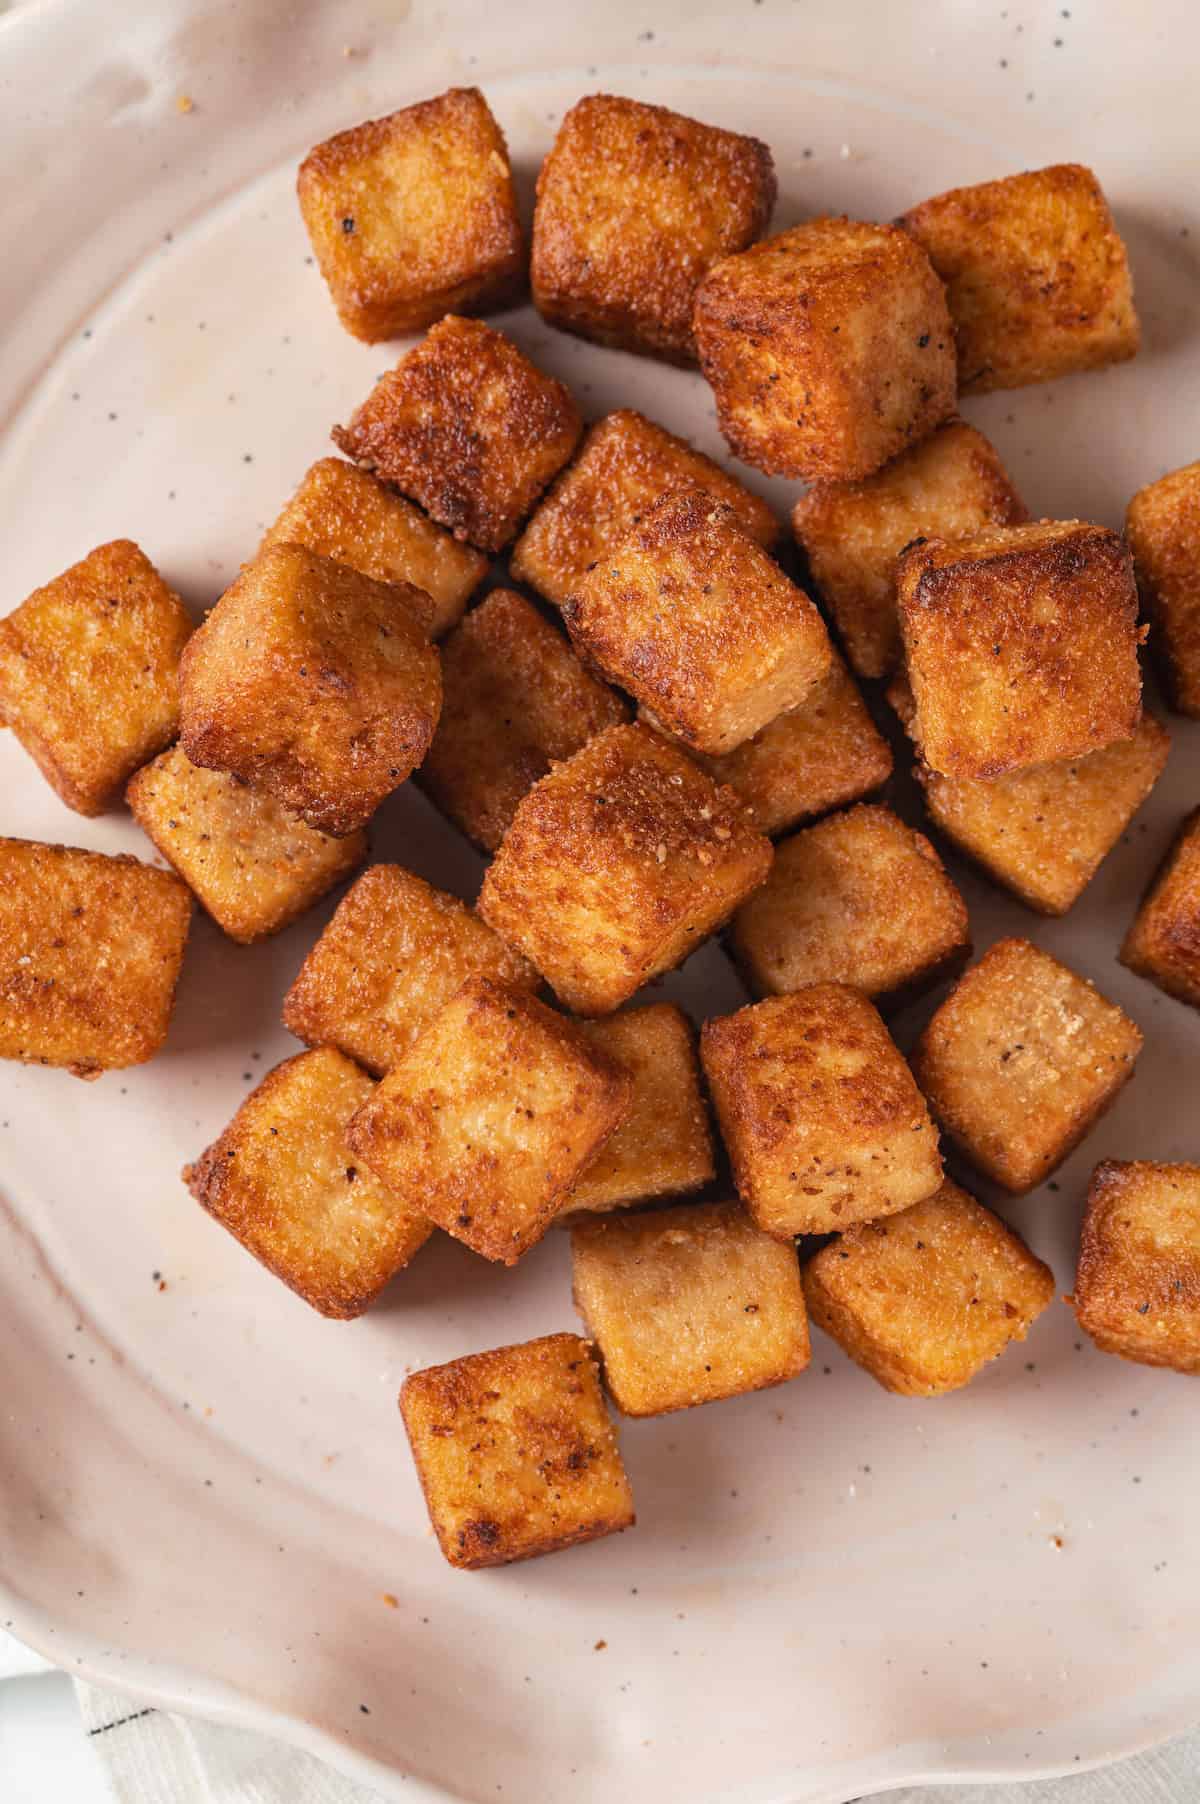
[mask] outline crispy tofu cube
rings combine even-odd
[[[768,225],[777,195],[771,150],[757,139],[710,126],[660,107],[606,94],[583,97],[568,111],[538,176],[530,278],[536,307],[553,324],[608,345],[684,363],[695,362],[692,316],[697,285],[717,260],[748,247]]]
[[[354,1117],[349,1132],[352,1147],[406,1208],[419,1211],[486,1258],[511,1265],[541,1237],[585,1168],[631,1111],[633,1079],[571,1023],[515,985],[474,977],[449,1001]]]
[[[1046,522],[986,530],[954,542],[932,539],[906,550],[897,564],[900,618],[922,752],[929,767],[948,775],[989,780],[1029,766],[1075,758],[1134,735],[1141,713],[1136,589],[1129,552],[1120,536],[1098,525]]]
[[[856,1224],[818,1252],[803,1270],[804,1292],[811,1318],[889,1392],[907,1396],[935,1396],[963,1387],[1012,1342],[1024,1340],[1035,1319],[1054,1301],[1054,1273],[991,1211],[948,1180],[933,1196],[881,1221]]]
[[[443,1554],[452,1567],[475,1569],[533,1557],[624,1530],[635,1522],[632,1494],[600,1387],[596,1365],[586,1341],[561,1332],[526,1343],[465,1357],[411,1374],[401,1392],[400,1405],[431,1520]]]
[[[761,1229],[780,1238],[832,1231],[901,1210],[929,1195],[943,1182],[937,1135],[909,1069],[872,1004],[858,992],[838,983],[823,983],[784,997],[774,997],[704,1024],[700,1054],[740,1195]]]
[[[523,273],[523,244],[505,138],[478,88],[453,88],[440,96],[346,130],[316,146],[301,163],[297,183],[299,204],[318,264],[344,327],[358,338],[372,343],[421,330],[450,312],[479,312],[509,304],[519,295]]]
[[[520,803],[511,827],[485,877],[478,905],[483,918],[505,939],[526,954],[568,1008],[587,1017],[612,1012],[654,977],[678,965],[726,920],[767,874],[773,853],[769,841],[754,831],[732,791],[720,788],[681,751],[642,725],[611,727],[542,779]]]
[[[621,1412],[632,1417],[654,1416],[775,1386],[797,1376],[809,1363],[810,1343],[798,1262],[793,1248],[761,1232],[736,1202],[685,1205],[633,1216],[613,1216],[577,1223],[572,1230],[573,1289],[576,1306],[600,1353],[606,1387]]]
[[[182,1175],[195,1199],[261,1263],[322,1315],[347,1320],[363,1314],[390,1279],[411,1261],[433,1231],[430,1221],[405,1207],[358,1161],[347,1140],[347,1124],[375,1089],[371,1079],[337,1050],[328,1047],[299,1054],[274,1067],[244,1102],[222,1135]]]
[[[824,981],[848,984],[870,997],[909,998],[927,988],[970,951],[966,905],[928,840],[885,807],[865,804],[828,818],[779,844],[768,880],[736,913],[729,932],[734,955],[758,995],[783,995]]]
[[[134,858],[0,837],[0,1057],[31,1064],[64,1067],[81,1079],[148,1061],[165,1041],[190,920],[192,898],[176,876],[144,865]]]
[[[1079,1324],[1101,1350],[1136,1362],[1190,1374],[1200,1373],[1200,1165],[1146,1161],[1104,1161],[1094,1171],[1087,1198],[1073,1302]]]
[[[993,878],[1041,914],[1063,915],[1077,900],[1152,789],[1167,761],[1170,737],[1155,718],[1144,714],[1132,737],[1077,759],[1023,769],[991,781],[945,776],[918,763],[915,773],[923,788],[930,819],[940,831]],[[888,696],[910,728],[916,724],[906,677],[901,675],[889,687]]]
[[[1200,718],[1200,460],[1167,475],[1137,492],[1129,503],[1126,516],[1126,533],[1151,625],[1150,647],[1164,675],[1169,698],[1176,712]]]
[[[1136,1025],[1088,981],[1025,939],[1009,938],[997,942],[960,981],[926,1026],[911,1059],[915,1076],[943,1130],[981,1171],[1016,1195],[1041,1183],[1080,1144],[1131,1076],[1144,1037]]]
[[[450,315],[443,319],[379,381],[345,428],[335,426],[332,436],[341,451],[416,501],[456,537],[489,552],[499,552],[512,540],[544,488],[570,458],[583,428],[579,413],[565,385],[539,371],[508,338],[482,323]]]
[[[897,555],[916,538],[936,536],[949,541],[987,528],[1022,523],[1029,518],[993,446],[982,434],[961,420],[952,420],[860,482],[820,482],[799,498],[791,515],[795,537],[807,556],[812,576],[835,621],[853,668],[864,678],[885,676],[900,657],[901,645],[895,585]]]
[[[179,717],[179,659],[193,627],[183,604],[134,542],[119,540],[101,546],[34,593],[0,622],[0,716],[68,807],[85,816],[99,815],[116,800],[128,776],[175,738]]]
[[[553,603],[561,607],[593,564],[607,555],[662,495],[695,488],[732,508],[744,530],[768,549],[780,538],[779,524],[768,505],[706,456],[634,410],[619,410],[590,427],[577,457],[559,476],[513,548],[510,565],[513,578],[528,583]]]
[[[497,850],[524,795],[555,763],[570,757],[600,731],[629,718],[623,700],[583,667],[563,635],[547,622],[535,606],[514,591],[500,588],[487,596],[450,635],[442,649],[444,702],[437,732],[419,776],[420,785],[449,819],[488,853]]]
[[[379,583],[297,544],[272,545],[243,570],[190,641],[181,666],[181,742],[191,763],[227,772],[272,796],[316,830],[341,837],[356,833],[423,758],[433,738],[441,703],[440,661],[416,615],[406,603],[407,585]]]
[[[137,772],[127,787],[128,803],[138,823],[224,932],[243,945],[276,934],[295,920],[365,860],[368,848],[365,830],[339,840],[319,833],[285,811],[271,796],[251,789],[234,777],[192,765],[177,745]]]
[[[439,638],[461,618],[469,598],[485,576],[489,563],[482,553],[460,543],[408,501],[365,472],[339,458],[328,457],[311,466],[297,490],[263,538],[261,550],[275,544],[294,543],[346,565],[379,582],[413,585],[429,600],[427,624],[432,637]]]
[[[729,785],[742,801],[755,827],[771,836],[877,790],[890,777],[894,765],[890,748],[875,726],[859,692],[840,657],[834,652],[830,670],[798,707],[783,714],[731,752],[716,758],[695,754],[698,763],[719,783]]]
[[[1022,386],[1132,358],[1138,349],[1139,331],[1126,252],[1097,179],[1088,168],[1066,164],[950,191],[914,207],[899,221],[925,251],[946,288],[956,336],[959,390],[967,395]]]
[[[733,510],[698,489],[664,496],[584,578],[562,608],[569,632],[580,651],[651,710],[667,731],[690,747],[716,756],[733,750],[787,710],[798,706],[831,669],[832,647],[818,609],[741,527]]]
[[[697,291],[694,324],[701,366],[714,393],[720,426],[734,453],[768,474],[816,480],[854,480],[868,475],[927,434],[955,410],[954,342],[944,291],[924,252],[898,228],[827,217],[812,219],[715,265]]]
[[[509,948],[460,900],[434,888],[399,865],[373,865],[352,885],[307,957],[283,1004],[283,1021],[292,1033],[311,1046],[333,1045],[378,1076],[393,1069],[464,983],[478,975],[533,990],[539,977],[521,955]]]
[[[582,1174],[564,1204],[564,1213],[601,1211],[699,1190],[715,1177],[714,1149],[707,1107],[703,1097],[693,1031],[684,1013],[672,1004],[660,1003],[580,1024],[586,1038],[629,1074],[633,1084],[630,1113]]]
[[[1121,962],[1172,996],[1194,1007],[1200,1007],[1200,808],[1185,816],[1166,857],[1155,876],[1119,951]]]

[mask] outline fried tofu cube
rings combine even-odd
[[[0,1057],[31,1064],[64,1067],[79,1078],[96,1078],[104,1071],[145,1063],[158,1052],[166,1037],[191,916],[191,895],[176,876],[144,865],[136,859],[11,838],[0,838]]]
[[[803,1270],[803,1288],[811,1318],[888,1391],[905,1396],[936,1396],[965,1386],[1012,1342],[1024,1340],[1035,1319],[1054,1301],[1054,1273],[991,1211],[948,1179],[934,1195],[885,1220],[856,1224],[818,1252]]]
[[[695,362],[692,316],[697,285],[717,260],[750,246],[768,225],[777,195],[771,150],[756,138],[709,126],[665,108],[607,94],[583,97],[567,113],[538,177],[530,275],[535,305],[549,322],[604,344],[684,363]]]
[[[496,851],[524,795],[556,762],[569,758],[599,732],[628,718],[627,704],[583,666],[562,634],[545,619],[534,605],[511,589],[494,590],[457,627],[442,647],[443,706],[438,729],[418,779],[422,788],[449,819],[486,852]]]
[[[768,505],[720,467],[687,443],[633,410],[619,410],[590,426],[577,457],[559,476],[512,549],[510,572],[561,608],[593,564],[609,554],[662,495],[695,488],[732,508],[744,530],[767,549],[780,538],[779,524]]]
[[[606,1388],[623,1414],[633,1417],[655,1416],[767,1388],[795,1378],[809,1363],[810,1343],[798,1262],[793,1248],[763,1233],[736,1202],[685,1205],[633,1216],[612,1216],[577,1223],[572,1230],[573,1289],[576,1306],[601,1357]]]
[[[1200,808],[1187,814],[1126,935],[1120,951],[1121,962],[1171,996],[1200,1008]]]
[[[485,1258],[512,1265],[544,1234],[579,1176],[631,1111],[632,1077],[588,1040],[579,1028],[517,986],[474,977],[447,1003],[354,1117],[348,1133],[352,1147],[406,1208],[423,1213]]]
[[[1029,518],[995,449],[981,433],[961,420],[953,420],[861,482],[818,482],[798,500],[791,515],[795,537],[807,556],[812,576],[833,617],[852,666],[861,677],[876,678],[886,675],[900,657],[901,645],[895,583],[897,557],[914,539],[936,536],[949,541],[994,526],[1023,523]]]
[[[379,380],[346,427],[334,427],[333,440],[346,455],[413,499],[456,537],[490,553],[502,550],[514,537],[542,491],[569,459],[583,430],[579,413],[565,385],[539,371],[507,337],[480,322],[449,315]]]
[[[908,549],[899,559],[897,579],[901,625],[921,747],[927,765],[948,775],[989,780],[1028,766],[1076,758],[1133,735],[1141,715],[1137,595],[1129,553],[1119,534],[1082,522],[1045,522],[986,530],[954,542],[932,539]]]
[[[839,983],[822,983],[785,997],[774,997],[703,1025],[700,1054],[740,1196],[761,1229],[780,1238],[831,1231],[902,1210],[935,1191],[943,1179],[936,1132],[910,1071],[874,1007],[862,994]]]
[[[300,166],[296,185],[300,207],[318,264],[344,327],[358,339],[374,342],[421,330],[450,312],[480,312],[508,304],[519,296],[523,273],[523,243],[505,139],[480,90],[453,87],[440,96],[346,130],[313,148]]]
[[[117,798],[128,776],[176,737],[179,717],[179,659],[193,627],[184,605],[133,541],[119,540],[101,546],[34,593],[0,622],[0,715],[66,805],[86,817],[103,813]]]
[[[412,1374],[404,1384],[399,1403],[433,1527],[446,1561],[462,1570],[495,1566],[548,1553],[626,1529],[635,1522],[632,1494],[600,1387],[596,1364],[585,1340],[561,1332],[522,1344],[466,1357]]]
[[[1026,1193],[1049,1176],[1087,1135],[1130,1077],[1144,1038],[1137,1026],[1090,982],[1025,939],[999,940],[963,977],[926,1026],[912,1056],[913,1072],[943,1130],[977,1168],[1015,1195]]]
[[[893,761],[890,747],[875,726],[854,682],[835,650],[828,675],[815,685],[801,705],[783,714],[731,752],[716,758],[696,754],[697,761],[718,783],[729,785],[742,801],[755,827],[772,836],[879,789],[892,773]]]
[[[1164,674],[1171,706],[1184,715],[1200,718],[1200,460],[1167,475],[1137,492],[1129,503],[1126,516],[1126,534],[1151,625],[1151,647]]]
[[[766,883],[737,911],[730,928],[731,949],[757,995],[783,995],[824,981],[848,984],[870,997],[910,998],[932,984],[971,949],[966,905],[928,840],[883,806],[865,804],[828,818],[780,843]]]
[[[224,932],[243,945],[271,936],[288,926],[366,860],[368,846],[365,830],[339,840],[319,833],[285,811],[274,798],[223,773],[194,766],[177,745],[135,774],[127,788],[127,800],[137,822]]]
[[[298,1054],[275,1067],[245,1100],[222,1135],[182,1175],[195,1199],[262,1264],[323,1316],[348,1320],[363,1314],[391,1278],[411,1261],[433,1231],[430,1221],[404,1207],[355,1156],[347,1140],[347,1124],[375,1089],[371,1079],[338,1051],[329,1047]]]
[[[773,856],[770,842],[754,831],[732,791],[720,788],[681,751],[642,725],[611,727],[542,779],[524,798],[484,880],[478,907],[483,917],[502,937],[524,953],[572,1011],[590,1017],[615,1010],[650,979],[677,966],[728,918],[765,876]]]
[[[461,618],[470,597],[485,576],[489,563],[482,553],[460,543],[408,501],[353,464],[331,456],[312,465],[297,490],[263,538],[261,550],[275,544],[296,543],[380,582],[415,586],[429,600],[428,627],[432,637],[439,638]]]
[[[946,288],[956,336],[959,392],[969,394],[1018,387],[1129,359],[1139,348],[1139,330],[1126,251],[1096,176],[1084,166],[1065,164],[950,191],[914,207],[899,221],[926,253]]]
[[[580,1024],[587,1039],[630,1075],[632,1086],[630,1113],[582,1174],[564,1204],[564,1213],[602,1211],[699,1190],[715,1177],[714,1149],[707,1107],[704,1100],[693,1032],[685,1015],[674,1004],[660,1003]]]
[[[243,570],[190,641],[181,666],[181,743],[192,764],[224,771],[269,794],[315,829],[341,838],[356,833],[423,758],[433,738],[441,703],[440,658],[406,599],[406,585],[380,583],[297,544],[272,545]]]
[[[718,263],[700,284],[693,323],[703,372],[713,390],[721,429],[735,454],[770,475],[837,481],[863,478],[921,439],[955,410],[954,340],[944,290],[922,249],[896,227],[825,217],[812,219]]]
[[[698,490],[666,495],[584,578],[562,607],[565,621],[579,651],[651,710],[668,732],[692,748],[715,756],[733,750],[785,711],[799,705],[830,670],[833,654],[826,627],[812,602],[741,527],[733,510]]]
[[[1200,1165],[1146,1161],[1103,1161],[1093,1173],[1087,1199],[1073,1301],[1078,1323],[1101,1350],[1139,1363],[1189,1374],[1200,1373]]]
[[[283,1021],[290,1031],[310,1046],[333,1045],[378,1076],[397,1065],[446,1004],[469,979],[481,976],[533,990],[539,977],[521,955],[508,947],[462,901],[433,887],[398,865],[375,864],[363,873],[343,897],[330,922],[309,953],[283,1004]]]

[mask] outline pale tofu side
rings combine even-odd
[[[1102,1350],[1142,1364],[1200,1374],[1200,1165],[1146,1161],[1104,1161],[1095,1168],[1088,1192],[1073,1302],[1079,1325]]]

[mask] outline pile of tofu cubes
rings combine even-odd
[[[151,1058],[165,1037],[193,898],[239,943],[274,934],[359,870],[283,999],[283,1021],[306,1049],[269,1073],[184,1175],[194,1197],[262,1263],[325,1316],[358,1316],[438,1229],[506,1267],[566,1221],[583,1336],[562,1332],[413,1373],[400,1404],[445,1558],[465,1568],[524,1558],[628,1527],[634,1506],[601,1387],[625,1416],[653,1416],[793,1380],[809,1363],[809,1316],[889,1391],[927,1397],[964,1385],[1050,1305],[1054,1277],[1008,1225],[945,1174],[939,1140],[1011,1195],[1042,1183],[1131,1078],[1143,1035],[1117,1005],[1026,937],[1004,938],[972,965],[968,911],[933,842],[877,798],[907,733],[932,830],[1033,911],[1058,916],[1074,905],[1164,768],[1169,736],[1142,707],[1138,584],[1173,707],[1200,716],[1200,463],[1154,481],[1130,502],[1126,535],[1089,522],[1031,519],[992,445],[956,413],[958,397],[1050,379],[1133,357],[1139,335],[1126,254],[1095,176],[1070,164],[943,193],[888,224],[821,216],[767,237],[776,188],[771,151],[757,140],[626,99],[591,95],[570,109],[541,168],[528,256],[502,132],[479,91],[464,88],[342,133],[310,152],[298,175],[302,217],[342,324],[366,342],[424,333],[361,401],[200,627],[132,542],[102,545],[0,622],[0,713],[67,805],[90,816],[122,799],[169,867],[11,839],[0,843],[0,1053],[89,1076]],[[1137,1361],[1200,1371],[1200,1165],[1103,1163],[1089,1193],[1074,1307],[1097,1346]],[[804,562],[777,562],[780,522],[744,482],[632,407],[585,425],[570,392],[479,316],[519,301],[528,285],[542,318],[566,332],[701,370],[730,450],[758,471],[804,483],[790,520]],[[1190,817],[1127,934],[1121,958],[1173,997],[1200,1006],[1200,812]],[[370,817],[408,777],[490,860],[474,907],[395,864],[367,864]],[[719,932],[756,1001],[694,1029],[679,1008],[641,993]],[[906,1060],[886,1025],[898,1003],[955,978]]]

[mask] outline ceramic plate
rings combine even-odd
[[[408,1368],[573,1324],[563,1237],[554,1234],[513,1272],[493,1269],[441,1236],[360,1323],[319,1320],[196,1208],[177,1177],[271,1064],[295,1049],[279,1025],[280,997],[329,910],[260,948],[240,949],[197,921],[167,1050],[149,1066],[86,1085],[60,1073],[6,1066],[0,1076],[3,1257],[0,1266],[0,1620],[69,1667],[162,1704],[276,1732],[401,1798],[817,1804],[924,1778],[1030,1776],[1108,1759],[1185,1727],[1200,1695],[1192,1394],[1185,1382],[1094,1354],[1060,1305],[968,1391],[934,1403],[889,1398],[821,1339],[810,1372],[785,1389],[623,1430],[640,1516],[636,1532],[530,1565],[472,1576],[448,1570],[431,1539],[395,1403]],[[354,344],[339,327],[309,254],[292,193],[296,162],[320,135],[463,81],[484,84],[528,189],[564,109],[584,91],[619,90],[767,138],[780,167],[780,224],[823,209],[883,219],[938,189],[1070,157],[1098,167],[1131,248],[1146,344],[1134,365],[969,404],[1037,513],[1118,523],[1131,490],[1197,454],[1192,397],[1200,388],[1194,80],[1200,29],[1184,8],[1052,6],[698,4],[506,7],[374,0],[285,9],[270,0],[101,7],[51,0],[0,23],[1,519],[4,609],[103,539],[134,536],[198,610],[214,601],[309,462],[396,352]],[[1144,878],[1194,791],[1197,730],[1177,722],[1169,774],[1071,916],[1046,924],[958,869],[980,948],[1002,932],[1025,932],[1096,979],[1148,1034],[1136,1082],[1055,1181],[1007,1212],[1069,1288],[1086,1174],[1100,1156],[1196,1157],[1196,1017],[1118,968],[1114,952]],[[557,336],[524,308],[501,322],[537,360],[569,381],[589,414],[634,404],[721,454],[700,377]],[[149,851],[126,816],[87,822],[65,811],[12,742],[0,746],[0,830],[110,850]],[[374,851],[473,897],[481,864],[414,791],[401,791],[380,814]],[[723,955],[710,945],[664,987],[702,1018],[744,999]]]

